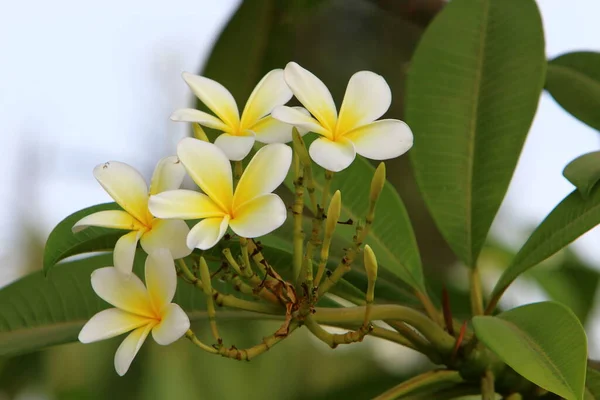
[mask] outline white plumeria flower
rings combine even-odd
[[[293,96],[284,79],[283,69],[275,69],[266,74],[257,85],[250,96],[243,111],[241,119],[235,99],[227,89],[219,83],[208,78],[185,72],[181,75],[193,92],[216,116],[194,109],[181,109],[174,112],[170,118],[175,121],[194,122],[207,127],[223,132],[214,142],[226,155],[231,161],[240,161],[248,155],[255,141],[263,143],[286,143],[292,140],[292,127],[273,118],[269,115],[274,107],[287,103]],[[301,107],[297,107],[298,112],[305,112]]]
[[[402,121],[393,119],[377,120],[388,110],[391,103],[391,90],[383,77],[372,72],[362,71],[355,73],[349,81],[339,115],[332,97],[324,83],[313,74],[296,63],[291,62],[286,65],[284,75],[287,83],[295,96],[313,116],[308,116],[291,107],[279,106],[272,111],[273,118],[316,133],[322,136],[313,142],[309,149],[310,156],[319,165],[328,170],[336,172],[344,169],[351,164],[357,153],[369,159],[383,160],[397,157],[410,149],[413,143],[413,136],[409,127]]]
[[[114,266],[121,272],[125,274],[131,274],[137,244],[139,240],[142,247],[148,254],[163,247],[171,251],[172,256],[176,259],[188,256],[192,252],[185,244],[185,239],[189,232],[189,228],[185,222],[180,220],[167,220],[155,218],[148,209],[148,200],[150,195],[179,188],[185,175],[185,169],[176,156],[172,156],[160,160],[154,172],[149,189],[143,176],[134,168],[124,163],[113,161],[98,165],[93,172],[96,179],[114,200],[123,210],[113,210],[96,212],[81,219],[73,227],[73,232],[77,232],[90,226],[95,226],[132,231],[119,238],[114,249]]]
[[[135,356],[151,331],[154,339],[159,345],[169,345],[184,335],[190,326],[189,318],[179,305],[171,303],[175,294],[177,282],[176,272],[172,256],[166,249],[162,249],[147,256],[145,267],[146,288],[141,280],[134,274],[128,278],[112,267],[101,268],[94,271],[91,276],[92,287],[98,296],[115,307],[101,311],[92,317],[84,326],[79,334],[79,340],[83,343],[89,343],[107,339],[132,331],[121,344],[116,352],[114,362],[117,373],[122,376],[127,372]]]
[[[152,213],[160,218],[203,219],[192,228],[187,238],[187,244],[189,248],[210,249],[224,236],[228,226],[239,236],[250,238],[258,237],[272,232],[283,224],[287,215],[286,207],[280,197],[270,193],[282,183],[290,167],[292,156],[291,148],[283,144],[270,144],[260,149],[249,163],[238,183],[234,194],[231,164],[223,152],[214,144],[186,137],[178,144],[178,156],[191,177],[205,194],[188,190],[174,190],[151,196],[149,206]]]

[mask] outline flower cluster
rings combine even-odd
[[[133,331],[116,351],[115,366],[120,376],[126,372],[135,355],[150,332],[158,344],[169,344],[187,333],[190,322],[184,311],[172,302],[176,288],[176,269],[174,261],[189,256],[194,249],[207,250],[219,243],[229,228],[242,242],[268,234],[283,225],[287,216],[287,207],[274,190],[282,184],[292,164],[293,150],[286,143],[292,142],[294,128],[301,135],[312,132],[320,136],[309,146],[308,153],[314,162],[331,173],[346,169],[358,154],[370,159],[383,160],[399,156],[412,147],[412,133],[404,122],[392,119],[377,120],[387,111],[391,103],[391,89],[380,75],[366,71],[358,72],[350,79],[339,114],[330,93],[320,79],[292,61],[284,69],[271,70],[258,84],[250,96],[241,115],[232,94],[218,82],[184,72],[183,78],[193,92],[213,114],[193,109],[176,110],[170,118],[175,121],[191,122],[221,132],[214,142],[190,138],[183,139],[177,146],[177,156],[167,157],[158,163],[149,187],[140,173],[126,164],[112,160],[93,169],[95,178],[122,209],[96,212],[85,217],[72,226],[75,232],[90,226],[128,230],[115,244],[113,256],[114,266],[96,270],[92,276],[92,286],[99,296],[116,307],[96,314],[82,329],[79,338],[84,344]],[[132,271],[138,242],[148,255],[145,266],[145,285]],[[180,189],[186,172],[202,191]],[[294,95],[303,107],[285,107]],[[274,271],[266,270],[263,284],[269,274],[276,281],[283,282]],[[260,147],[244,168],[242,162],[256,147]],[[209,297],[213,295],[209,283],[203,282],[201,286]],[[185,220],[200,220],[190,229]],[[201,280],[193,275],[187,278],[192,284]],[[293,297],[291,286],[285,286],[289,297]],[[339,192],[335,203],[339,207]]]

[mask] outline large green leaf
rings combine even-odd
[[[517,277],[528,269],[536,265],[557,252],[600,223],[600,187],[595,187],[588,199],[584,199],[578,191],[574,191],[559,204],[552,211],[536,229],[515,257],[511,264],[503,273],[493,290],[492,297],[495,301]]]
[[[583,197],[588,197],[594,187],[600,179],[600,150],[582,155],[571,162],[564,169],[563,174],[574,186],[578,188]]]
[[[584,330],[576,316],[567,308],[559,303],[549,302],[542,302],[527,305],[510,310],[495,317],[487,316],[478,316],[473,318],[473,327],[478,338],[503,361],[521,375],[535,384],[568,400],[583,400],[587,360],[587,340]]]
[[[104,251],[114,248],[115,243],[126,231],[95,227],[90,227],[76,233],[71,232],[73,225],[81,219],[86,216],[99,211],[110,210],[120,210],[121,208],[115,203],[106,203],[83,209],[72,214],[61,221],[51,232],[46,243],[43,261],[43,269],[46,274],[58,262],[70,256],[87,252]]]
[[[600,115],[598,111],[600,107],[600,53],[590,52],[574,52],[559,56],[549,62],[545,87],[558,103],[567,111],[577,118],[595,129],[600,130]]]
[[[415,144],[410,153],[417,181],[426,203],[440,230],[456,254],[470,267],[474,266],[492,222],[506,192],[536,110],[543,85],[546,65],[542,23],[535,0],[453,0],[447,4],[426,30],[412,60],[407,81],[406,120],[414,132]]]

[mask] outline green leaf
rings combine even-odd
[[[596,151],[580,156],[568,164],[564,169],[563,174],[581,193],[583,197],[588,197],[594,187],[600,179],[600,151]]]
[[[549,302],[541,302],[516,308],[500,314],[496,317],[486,316],[476,316],[473,320],[474,329],[478,338],[503,361],[521,375],[535,384],[568,400],[583,400],[587,360],[587,338],[579,321],[569,309],[559,303]]]
[[[578,191],[572,192],[559,204],[550,213],[535,230],[525,244],[517,254],[509,267],[503,272],[492,293],[492,298],[497,299],[520,274],[551,256],[600,223],[600,186],[593,189],[588,199],[584,199]]]
[[[535,113],[543,85],[546,66],[542,21],[535,0],[454,0],[449,2],[433,21],[424,34],[412,60],[407,80],[406,121],[415,134],[415,146],[410,152],[416,179],[425,201],[437,225],[457,256],[470,267],[474,267],[492,222],[505,195]]]
[[[600,400],[600,371],[595,369],[590,366],[587,367],[585,395],[584,398],[586,400]]]
[[[600,53],[590,52],[574,52],[559,56],[549,62],[546,80],[546,88],[553,97],[566,111],[593,128],[600,130],[600,115],[598,111],[600,107]]]
[[[77,233],[72,233],[72,228],[74,224],[84,217],[99,211],[110,210],[120,210],[121,208],[115,203],[106,203],[83,209],[72,214],[61,221],[51,232],[46,243],[43,260],[43,270],[45,274],[58,262],[70,256],[87,252],[106,251],[114,248],[115,243],[126,231],[105,228],[93,227],[89,227]]]

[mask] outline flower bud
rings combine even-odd
[[[386,181],[386,169],[385,165],[382,161],[377,168],[375,172],[371,183],[370,194],[370,202],[375,203],[378,199],[381,193],[383,188]]]
[[[341,211],[341,193],[338,189],[334,194],[330,202],[327,213],[325,236],[332,236],[338,221],[340,217]]]
[[[295,126],[292,130],[293,143],[293,147],[300,161],[304,165],[311,165],[311,160],[309,154],[307,150],[304,142],[297,128]]]
[[[368,285],[366,297],[367,303],[373,302],[374,297],[374,289],[375,283],[377,276],[378,265],[376,257],[373,251],[369,245],[365,245],[364,250],[364,264],[368,280]]]

